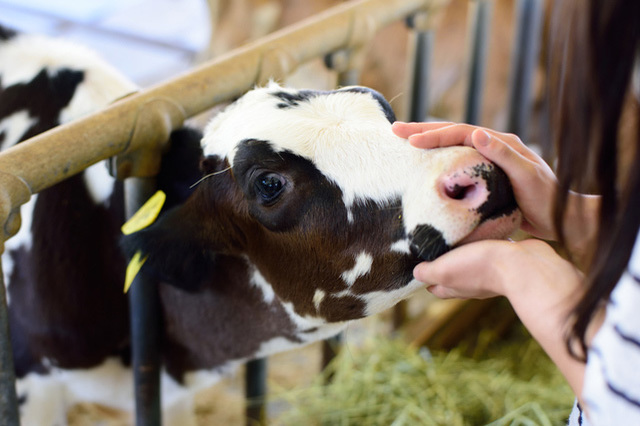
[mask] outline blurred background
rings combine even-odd
[[[200,53],[209,45],[211,21],[207,2],[203,0],[43,0],[0,0],[0,23],[21,31],[58,36],[79,42],[100,52],[104,58],[140,86],[146,87],[190,68]]]

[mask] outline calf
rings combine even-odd
[[[189,389],[210,384],[214,375],[237,362],[267,355],[334,335],[353,320],[381,312],[424,286],[412,278],[412,269],[419,261],[433,259],[455,246],[480,238],[504,238],[518,227],[520,216],[506,175],[472,149],[463,147],[418,151],[390,131],[394,116],[389,104],[377,92],[358,86],[327,92],[287,89],[273,84],[249,92],[216,117],[205,129],[200,150],[190,148],[194,132],[172,143],[177,153],[165,156],[161,184],[172,196],[156,223],[121,240],[126,258],[139,251],[148,258],[139,273],[158,281],[163,321],[163,401],[166,423],[189,424],[193,421]],[[130,410],[132,382],[127,370],[128,339],[126,301],[122,293],[124,261],[115,248],[122,217],[118,190],[97,201],[87,193],[87,178],[77,177],[39,194],[32,215],[24,214],[23,236],[8,241],[5,261],[13,262],[7,274],[14,353],[26,424],[64,424],[64,406],[82,399]],[[78,83],[68,94],[72,100],[82,92],[83,83]],[[0,50],[14,42],[19,36],[6,38]],[[50,65],[41,72],[52,76]],[[82,198],[82,210],[73,204]],[[185,188],[195,185],[191,195]]]

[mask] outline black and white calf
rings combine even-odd
[[[381,312],[424,286],[412,278],[412,268],[422,259],[433,259],[455,246],[480,238],[504,238],[519,226],[520,217],[506,176],[471,148],[460,147],[418,151],[392,133],[393,111],[380,94],[358,86],[327,92],[293,90],[273,84],[249,92],[208,124],[201,142],[202,159],[187,148],[186,161],[167,154],[161,182],[176,196],[154,225],[124,238],[121,245],[128,257],[139,251],[149,256],[140,273],[158,280],[163,314],[164,414],[167,423],[193,424],[189,389],[210,384],[215,373],[237,362],[281,351],[336,334],[350,321]],[[10,311],[20,394],[24,397],[23,416],[34,416],[32,424],[55,424],[64,420],[64,408],[77,400],[88,400],[130,410],[132,381],[126,369],[128,338],[125,298],[122,294],[124,259],[115,249],[121,215],[118,190],[98,199],[91,197],[87,175],[63,184],[64,190],[53,188],[40,194],[20,233],[7,246]],[[33,82],[37,71],[10,82]],[[0,51],[13,43],[20,36],[4,40]],[[3,78],[1,98],[11,88]],[[5,136],[14,130],[11,124],[2,124]],[[187,199],[184,188],[198,181]],[[69,205],[83,198],[83,210]],[[84,79],[69,98],[83,91]],[[173,147],[189,146],[180,138]],[[48,64],[44,75],[56,74]]]

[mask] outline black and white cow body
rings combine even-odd
[[[354,87],[327,92],[291,90],[272,84],[245,95],[207,125],[201,143],[202,159],[191,146],[195,134],[187,130],[175,133],[176,139],[163,164],[162,184],[172,195],[166,210],[153,225],[124,238],[120,244],[128,257],[139,251],[149,257],[140,272],[159,282],[163,319],[164,402],[166,423],[189,424],[190,401],[184,389],[210,384],[211,374],[238,362],[291,348],[336,334],[350,321],[381,312],[424,286],[413,279],[412,268],[423,259],[433,259],[455,246],[480,238],[504,238],[517,228],[520,217],[506,176],[471,148],[459,147],[426,151],[416,149],[390,132],[394,114],[385,99],[369,89]],[[109,197],[91,198],[92,179],[86,173],[35,196],[35,208],[24,208],[21,233],[7,242],[3,261],[7,275],[14,348],[21,395],[26,399],[23,416],[34,416],[31,424],[52,424],[64,415],[64,406],[80,399],[131,409],[131,381],[126,368],[128,337],[127,303],[122,288],[125,259],[117,253],[118,227],[121,223],[120,186],[105,174]],[[3,112],[3,97],[15,83],[5,84],[2,50],[22,35],[5,37],[0,43],[0,138],[20,134]],[[80,80],[66,105],[71,105],[87,81]],[[134,89],[126,84],[109,101]],[[48,417],[33,414],[49,403]],[[187,199],[185,189],[198,182]],[[33,81],[33,71],[23,81]],[[93,104],[95,110],[107,101]],[[82,199],[82,208],[73,206]]]

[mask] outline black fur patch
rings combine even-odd
[[[419,225],[413,233],[411,238],[410,249],[413,254],[422,260],[431,261],[450,250],[451,248],[445,241],[441,232],[429,225]]]
[[[511,214],[517,209],[517,205],[509,179],[505,173],[500,168],[493,166],[489,168],[484,165],[478,165],[474,170],[476,174],[485,180],[489,194],[487,201],[478,208],[478,212],[481,216],[480,220],[483,221]]]
[[[316,97],[323,93],[330,93],[328,92],[315,91],[307,90],[301,90],[295,93],[289,93],[282,91],[274,93],[272,95],[278,98],[283,102],[277,104],[278,108],[282,109],[286,109],[298,106],[300,102],[306,102],[311,98]]]
[[[197,235],[197,229],[193,229],[197,224],[187,223],[180,215],[179,206],[165,213],[154,225],[137,232],[123,237],[120,246],[129,260],[138,251],[149,256],[139,273],[147,276],[154,280],[176,286],[187,291],[196,291],[209,277],[214,266],[215,254],[195,239],[192,235]]]
[[[202,136],[202,132],[196,129],[187,127],[183,127],[172,132],[170,136],[169,150],[163,155],[162,160],[161,168],[157,178],[158,189],[164,191],[167,196],[165,204],[165,209],[181,204],[190,196],[194,189],[194,185],[202,175],[199,165],[202,158],[202,150],[200,143]]]
[[[139,250],[144,254],[155,253],[155,256],[150,256],[142,269],[141,273],[149,274],[159,280],[191,290],[196,289],[207,274],[214,256],[195,242],[181,235],[186,225],[179,216],[175,208],[183,204],[195,189],[194,185],[202,175],[199,165],[202,158],[200,143],[202,134],[199,130],[185,127],[172,132],[169,151],[163,155],[161,169],[157,177],[158,189],[163,190],[167,196],[160,218],[150,227],[128,236],[122,237],[121,246],[128,260]]]
[[[370,94],[379,104],[387,119],[390,123],[394,123],[396,121],[396,117],[394,112],[391,106],[383,96],[378,92],[374,90],[364,87],[350,87],[339,91],[344,92],[359,93],[366,94]]]
[[[278,108],[285,109],[296,107],[302,102],[306,102],[310,99],[320,96],[327,96],[332,94],[344,92],[364,94],[369,94],[379,103],[380,107],[388,121],[392,123],[396,121],[395,115],[390,105],[380,93],[372,89],[365,87],[348,87],[348,88],[331,91],[300,90],[295,93],[289,93],[282,91],[273,93],[274,96],[281,100],[281,102],[277,104]]]
[[[314,212],[319,214],[326,211],[326,207],[341,208],[340,212],[331,211],[332,217],[347,217],[342,202],[342,191],[319,171],[312,161],[286,150],[276,152],[268,141],[252,139],[241,141],[238,145],[233,167],[234,175],[249,201],[249,209],[253,217],[259,220],[268,229],[281,232],[289,230],[301,222],[310,223],[308,215]],[[284,191],[281,201],[269,208],[263,208],[257,200],[253,183],[256,170],[279,173],[286,177],[291,186]],[[292,197],[287,197],[286,192],[293,186],[298,196]],[[329,224],[333,222],[330,216],[323,220],[317,222]]]
[[[1,41],[5,41],[9,40],[17,35],[17,32],[7,27],[0,25],[0,39]]]
[[[67,106],[74,95],[78,86],[84,79],[84,72],[80,70],[73,70],[65,68],[59,70],[54,74],[50,74],[44,67],[31,81],[12,85],[5,88],[0,88],[0,120],[20,111],[27,111],[31,117],[37,120],[19,140],[25,140],[60,124],[59,120],[61,111]]]

